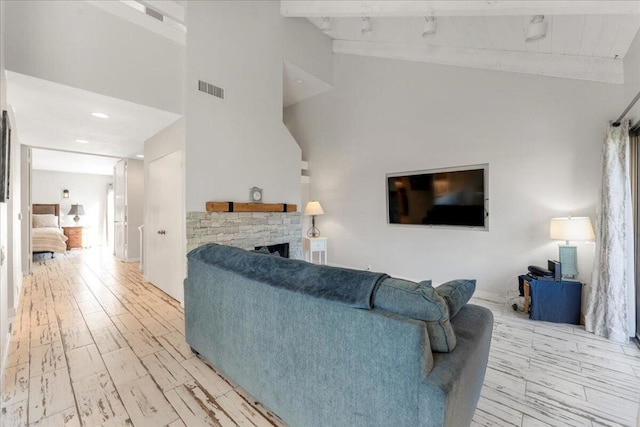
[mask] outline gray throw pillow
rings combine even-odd
[[[455,348],[456,340],[454,332],[449,320],[449,309],[447,303],[436,291],[431,285],[431,281],[425,281],[418,283],[395,278],[387,278],[381,281],[373,296],[373,307],[379,309],[407,317],[425,321],[430,340],[431,350],[435,352],[450,352]]]
[[[449,281],[435,288],[435,289],[438,294],[444,298],[449,307],[450,318],[453,318],[459,311],[471,298],[476,288],[476,280],[460,279]]]

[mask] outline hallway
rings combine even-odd
[[[49,426],[103,425],[170,426],[242,425],[271,426],[283,425],[234,385],[219,375],[192,353],[184,338],[183,310],[177,302],[144,280],[136,263],[123,263],[115,260],[106,250],[94,249],[70,252],[34,263],[34,274],[24,280],[19,310],[13,330],[5,384],[1,394],[2,426],[44,425]]]

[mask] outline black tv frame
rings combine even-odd
[[[415,171],[387,173],[385,176],[385,185],[386,217],[387,225],[392,226],[429,228],[477,230],[485,231],[489,231],[489,210],[488,206],[489,198],[489,163],[469,165],[442,168],[421,170]],[[406,176],[432,174],[473,170],[477,170],[482,169],[484,173],[483,179],[484,189],[484,225],[482,226],[448,224],[444,225],[434,224],[409,224],[393,223],[390,221],[389,202],[389,178]]]

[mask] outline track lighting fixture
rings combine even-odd
[[[365,35],[371,33],[372,31],[372,25],[370,17],[362,17],[362,26],[361,33]]]
[[[526,37],[525,41],[530,42],[543,39],[546,35],[547,31],[547,22],[544,21],[544,15],[534,15],[531,20],[526,33]]]
[[[425,24],[424,29],[422,33],[422,37],[425,38],[436,33],[436,29],[437,27],[436,22],[436,18],[433,16],[427,16],[429,17],[425,17]]]
[[[328,34],[331,30],[331,26],[330,17],[322,17],[322,20],[321,29],[323,33]]]

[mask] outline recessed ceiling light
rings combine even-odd
[[[136,157],[140,158],[144,158],[144,155],[142,154],[137,154]]]
[[[107,114],[99,112],[92,112],[91,115],[98,118],[104,119],[108,119],[110,117]]]
[[[370,17],[362,17],[362,24],[361,33],[364,35],[370,34],[372,31],[372,25]]]
[[[79,143],[83,144],[87,144],[89,141],[82,139],[76,139],[76,142]]]

